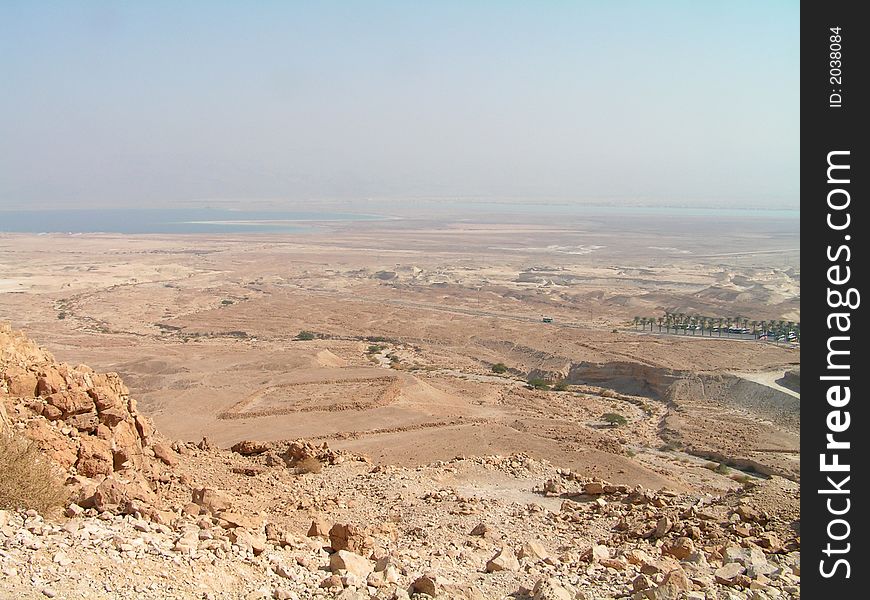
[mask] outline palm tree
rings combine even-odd
[[[661,333],[663,321],[664,321],[663,317],[658,317],[657,321],[658,323],[658,332]]]
[[[640,321],[640,317],[639,316],[635,316],[633,320],[634,321],[635,329],[636,331],[637,329],[637,327]]]

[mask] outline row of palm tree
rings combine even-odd
[[[664,333],[678,333],[713,337],[714,333],[720,338],[724,332],[727,338],[732,334],[751,335],[756,339],[767,339],[800,341],[800,322],[777,320],[751,320],[747,317],[742,316],[730,317],[715,317],[667,311],[664,316],[656,317],[634,317],[635,330],[640,325],[645,332],[648,324],[651,333],[657,325],[659,334],[664,329]]]

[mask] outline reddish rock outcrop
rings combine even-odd
[[[57,362],[54,357],[20,332],[13,331],[8,323],[0,323],[0,427],[30,439],[69,476],[71,485],[79,492],[94,489],[98,498],[78,496],[83,503],[102,506],[116,506],[132,500],[147,502],[154,497],[146,476],[172,464],[172,456],[158,440],[150,420],[138,412],[126,386],[116,373],[97,373],[85,365],[72,366]],[[83,482],[83,478],[93,479],[93,486]]]

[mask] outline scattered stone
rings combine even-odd
[[[647,576],[643,574],[638,574],[632,581],[632,590],[635,592],[639,592],[651,588],[653,584],[652,580]]]
[[[533,561],[541,561],[550,557],[549,553],[543,545],[536,541],[526,541],[522,546],[518,554],[518,558],[523,559],[527,559]]]
[[[692,540],[687,537],[680,537],[669,543],[665,543],[662,547],[662,552],[674,557],[679,560],[683,560],[695,552],[695,546]]]
[[[599,482],[590,482],[585,484],[584,489],[584,493],[588,495],[599,495],[605,493],[604,485]]]
[[[273,445],[268,442],[264,442],[249,440],[245,440],[235,444],[231,448],[232,451],[245,456],[261,454],[271,449]]]
[[[555,578],[539,579],[535,584],[532,591],[532,596],[533,600],[574,600],[575,595],[562,586],[558,579]]]
[[[160,443],[154,443],[152,448],[156,457],[168,466],[175,466],[178,462],[174,451],[167,445]]]
[[[496,555],[487,562],[486,567],[486,572],[490,573],[500,571],[517,571],[521,568],[519,562],[513,551],[507,547],[502,547]]]
[[[267,545],[267,541],[265,533],[254,532],[241,528],[230,529],[229,539],[235,544],[246,550],[250,550],[255,556],[265,552]]]
[[[354,525],[336,523],[329,531],[330,546],[335,550],[348,550],[355,553],[362,554],[373,546],[373,540],[360,528]]]
[[[355,553],[344,550],[339,550],[330,556],[330,561],[329,565],[330,569],[333,573],[343,570],[354,575],[364,581],[368,575],[374,571],[374,564],[366,558]]]
[[[192,501],[200,506],[210,513],[215,514],[232,508],[232,501],[225,495],[216,489],[210,488],[200,488],[193,490]]]
[[[441,587],[438,576],[427,574],[418,578],[412,583],[411,588],[414,592],[434,597],[438,595]]]
[[[745,572],[746,568],[742,565],[736,562],[730,562],[717,569],[714,573],[715,580],[719,583],[726,585],[735,585],[737,578]]]
[[[327,577],[320,582],[319,587],[324,588],[339,588],[339,589],[344,587],[340,577],[334,574]]]
[[[228,511],[224,511],[219,514],[219,521],[221,526],[226,529],[235,528],[243,528],[255,531],[259,531],[263,529],[263,519],[257,516]]]
[[[673,527],[673,523],[669,517],[665,516],[659,518],[656,524],[655,529],[653,533],[653,537],[658,538],[665,536]]]
[[[330,536],[330,529],[326,522],[321,519],[316,519],[312,521],[312,522],[307,534],[308,537],[321,537],[325,538]]]

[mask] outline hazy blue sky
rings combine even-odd
[[[166,205],[191,200],[438,197],[549,198],[797,207],[799,199],[799,5],[797,1],[494,2],[438,1],[255,2],[187,1],[99,2],[0,0],[0,208]]]

